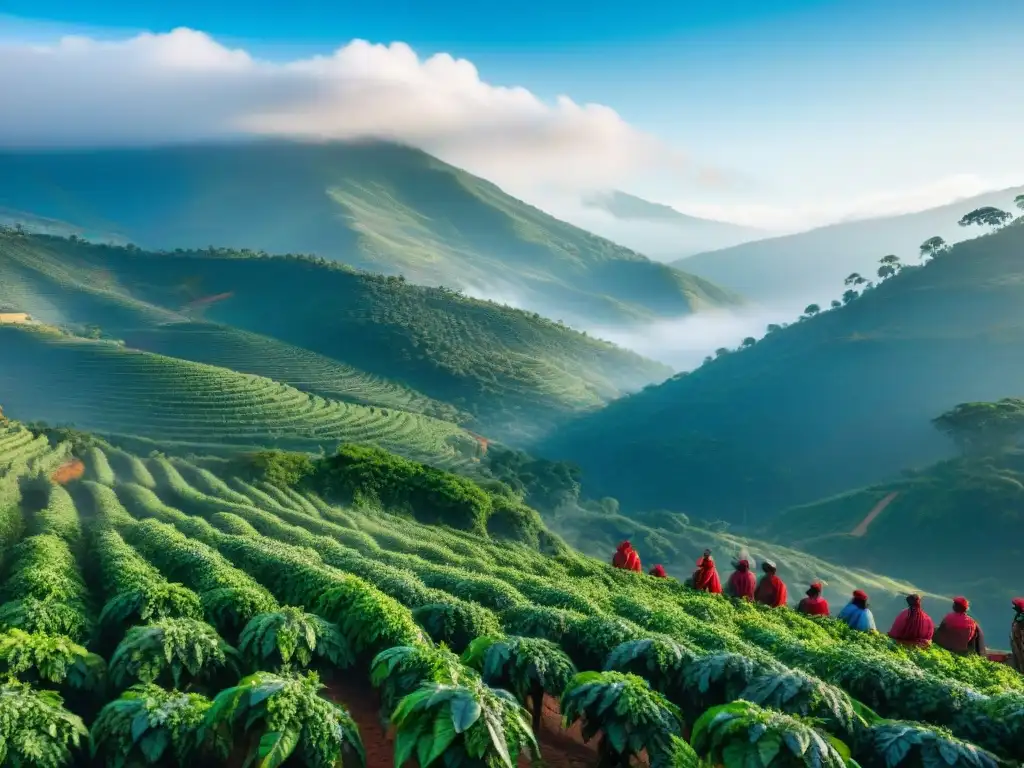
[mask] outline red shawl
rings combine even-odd
[[[903,644],[927,647],[931,644],[935,629],[933,621],[920,607],[920,600],[913,601],[908,600],[909,607],[898,615],[889,632],[889,637]]]
[[[630,556],[633,552],[630,542],[624,540],[618,547],[612,559],[612,565],[617,568],[624,569],[631,569],[630,560]]]
[[[755,592],[756,582],[755,575],[749,571],[749,564],[746,560],[742,560],[737,563],[737,570],[730,576],[727,587],[729,596],[753,601]]]
[[[802,599],[798,605],[797,611],[806,615],[817,616],[827,616],[830,612],[829,606],[826,600],[820,596],[812,597],[809,596]]]
[[[755,591],[754,598],[755,601],[772,607],[780,607],[785,605],[787,601],[787,588],[783,581],[775,574],[766,574],[759,582]]]
[[[979,633],[979,628],[976,621],[961,610],[956,610],[960,606],[954,603],[955,609],[944,618],[934,636],[935,643],[953,653],[964,654],[969,653]]]
[[[656,564],[652,569],[649,574],[654,577],[661,578],[667,578],[667,574],[662,565]]]
[[[721,595],[722,591],[721,583],[712,557],[703,557],[697,563],[698,567],[693,576],[693,584],[695,589]]]

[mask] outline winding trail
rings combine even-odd
[[[849,534],[854,537],[863,537],[867,532],[870,525],[887,507],[899,494],[899,492],[892,492],[877,503],[866,516]]]

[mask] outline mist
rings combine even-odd
[[[734,349],[747,337],[762,338],[768,324],[792,322],[800,312],[786,307],[767,308],[754,306],[736,310],[722,310],[706,311],[683,317],[660,320],[641,326],[628,327],[596,326],[582,328],[589,334],[606,340],[668,365],[677,370],[689,370],[699,365],[706,356],[713,355],[716,349],[723,347]]]

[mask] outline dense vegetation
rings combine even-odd
[[[575,412],[596,408],[613,398],[668,375],[668,368],[534,314],[464,297],[452,291],[414,286],[397,277],[374,276],[310,257],[267,257],[263,254],[225,250],[161,253],[20,234],[13,230],[0,231],[0,302],[28,312],[44,323],[81,329],[97,325],[99,334],[141,348],[277,378],[307,392],[351,402],[460,418],[455,412],[470,414],[473,428],[492,439],[518,438],[544,430]],[[179,324],[201,314],[217,323],[195,327]]]
[[[331,449],[340,442],[372,442],[417,458],[448,466],[471,462],[479,449],[477,440],[454,424],[415,413],[324,399],[265,378],[183,360],[130,350],[113,342],[83,340],[43,327],[11,327],[0,327],[0,356],[4,378],[1,393],[10,413],[33,415],[51,424],[72,425],[89,431],[148,439],[150,448],[204,445],[208,451],[215,448],[276,445],[314,452]]]
[[[205,248],[209,243],[272,252],[309,253],[420,283],[451,286],[485,295],[512,296],[519,305],[595,325],[687,313],[702,307],[734,302],[734,297],[711,284],[560,221],[506,194],[495,186],[414,149],[385,144],[294,144],[283,142],[237,144],[97,151],[0,154],[0,205],[59,220],[105,238],[112,232],[147,248]],[[103,192],[95,190],[94,178],[104,178]]]
[[[516,755],[545,747],[529,713],[542,691],[561,700],[562,713],[598,742],[604,765],[624,765],[629,756],[645,752],[653,765],[694,765],[698,755],[728,766],[769,765],[784,748],[786,765],[840,765],[852,755],[862,765],[896,768],[933,764],[936,754],[951,768],[996,768],[996,759],[1022,760],[1024,677],[984,660],[896,646],[882,636],[853,634],[842,625],[693,592],[678,582],[619,571],[569,550],[554,555],[362,506],[334,507],[316,495],[214,475],[195,463],[156,457],[132,463],[116,458],[106,482],[77,480],[64,491],[24,464],[5,460],[21,479],[47,492],[4,503],[6,590],[43,582],[22,576],[33,560],[6,554],[30,551],[40,537],[65,542],[68,558],[46,558],[45,567],[62,568],[72,592],[34,595],[38,614],[78,611],[98,624],[78,648],[52,643],[16,669],[3,691],[0,733],[9,765],[65,765],[90,742],[96,765],[220,765],[252,755],[271,767],[290,759],[304,765],[360,765],[366,721],[356,724],[334,679],[339,670],[379,686],[395,734],[395,764],[514,766]],[[53,632],[4,622],[2,633],[14,647],[37,646]]]
[[[891,477],[902,468],[919,466],[950,455],[953,446],[931,426],[930,419],[963,401],[989,401],[1016,394],[1024,369],[1015,350],[1024,340],[1021,250],[1024,246],[1024,227],[1017,222],[991,234],[944,249],[922,266],[903,266],[886,256],[879,268],[879,283],[828,312],[813,304],[800,321],[744,343],[738,351],[723,350],[717,358],[693,371],[615,402],[595,414],[584,415],[538,446],[539,453],[573,460],[581,466],[591,491],[617,496],[628,509],[672,508],[696,515],[742,521]]]

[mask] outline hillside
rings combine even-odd
[[[364,442],[380,445],[407,456],[442,466],[468,465],[479,449],[476,440],[453,424],[412,413],[327,400],[262,377],[125,348],[115,343],[75,338],[44,327],[0,327],[0,403],[9,417],[69,426],[109,436],[143,439],[151,445],[210,451],[275,446],[307,451],[330,450],[340,442]]]
[[[687,215],[667,205],[652,202],[618,190],[614,190],[585,197],[582,203],[589,211],[579,221],[585,228],[634,248],[659,261],[668,262],[705,251],[717,250],[764,238],[769,233],[750,227]],[[590,212],[600,212],[607,216],[593,216]]]
[[[459,288],[475,295],[501,297],[522,307],[583,324],[607,324],[683,315],[706,307],[733,304],[737,299],[717,287],[558,220],[502,192],[499,188],[417,150],[388,144],[254,142],[137,149],[0,154],[0,205],[94,232],[109,233],[149,249],[222,247],[318,255],[368,270],[404,276],[412,282]]]
[[[41,236],[9,234],[0,235],[0,302],[54,325],[97,326],[111,338],[131,338],[139,347],[267,375],[281,374],[285,381],[315,393],[336,397],[338,385],[302,381],[308,374],[292,369],[299,354],[313,367],[337,365],[356,375],[390,383],[380,387],[410,391],[425,412],[456,418],[455,411],[471,413],[473,427],[494,439],[514,439],[537,433],[575,412],[596,408],[625,392],[636,390],[671,373],[666,367],[533,314],[460,296],[448,290],[424,288],[309,258],[265,257],[232,251],[157,253]],[[182,342],[183,321],[201,319],[251,334],[246,336],[208,324]],[[369,403],[393,408],[396,402],[390,394]],[[348,401],[370,402],[364,394],[349,392]],[[447,408],[427,408],[427,401],[443,403]]]
[[[786,510],[770,520],[761,533],[847,567],[852,565],[909,579],[930,590],[969,595],[975,616],[992,628],[1005,623],[1008,604],[1020,592],[1020,567],[1024,554],[1024,452],[1013,450],[1001,455],[978,458],[958,458],[904,474],[898,479]],[[868,513],[884,500],[888,501],[878,516],[861,526]],[[1001,643],[1000,631],[991,642]]]
[[[536,446],[537,453],[579,462],[594,493],[618,497],[626,509],[667,509],[754,525],[777,510],[897,476],[905,468],[924,465],[952,454],[952,445],[929,424],[931,419],[959,402],[996,400],[1019,391],[1024,374],[1024,226],[1018,223],[993,234],[964,242],[924,266],[908,268],[847,304],[777,330],[748,347],[725,353],[696,370],[611,404],[600,412],[583,416]]]
[[[787,236],[770,238],[691,256],[672,263],[679,268],[699,275],[759,303],[778,304],[800,308],[811,302],[824,303],[841,294],[843,280],[854,271],[873,276],[879,258],[887,254],[897,254],[904,262],[916,262],[919,256],[919,245],[931,236],[940,236],[951,243],[974,237],[975,231],[957,226],[964,213],[988,205],[1012,211],[1012,200],[1024,191],[1024,186],[977,196],[939,207],[905,215],[845,222]]]
[[[303,486],[254,480],[205,469],[200,463],[124,454],[89,438],[52,447],[46,455],[60,459],[73,449],[87,474],[56,485],[39,465],[5,462],[7,440],[24,438],[24,430],[11,424],[0,430],[0,466],[15,466],[0,488],[24,488],[0,499],[0,543],[9,556],[0,588],[0,624],[6,648],[20,660],[2,687],[10,715],[1,725],[10,762],[27,765],[45,748],[51,766],[112,764],[173,762],[197,766],[240,765],[272,746],[274,761],[381,768],[406,762],[402,746],[428,734],[417,751],[433,749],[444,764],[465,763],[467,742],[487,765],[516,765],[520,751],[551,766],[593,765],[602,761],[590,736],[633,728],[613,754],[619,765],[644,752],[654,765],[692,765],[715,756],[701,735],[704,711],[741,699],[718,717],[744,717],[730,748],[748,750],[754,727],[763,747],[795,753],[813,743],[823,766],[843,766],[838,749],[856,756],[857,764],[913,768],[918,743],[931,746],[951,768],[996,768],[1024,757],[1019,710],[1024,704],[1024,677],[985,660],[899,646],[883,636],[851,632],[842,624],[691,591],[677,581],[615,570],[553,541],[552,553],[443,519],[431,524],[365,500],[356,506]],[[619,702],[603,715],[578,713],[577,702],[598,696]],[[383,472],[378,486],[415,485],[417,477]],[[520,665],[546,670],[537,691]],[[425,712],[427,720],[402,718],[406,709]],[[781,714],[821,716],[799,721]],[[398,468],[384,455],[381,468]]]

